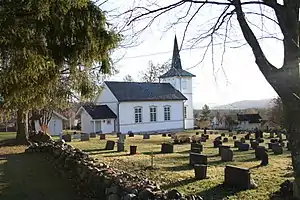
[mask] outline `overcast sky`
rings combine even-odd
[[[256,65],[251,50],[247,45],[241,45],[245,43],[242,37],[239,27],[234,18],[232,20],[230,31],[223,62],[221,62],[224,49],[222,42],[225,40],[221,37],[215,39],[213,53],[211,48],[208,50],[203,62],[199,64],[204,54],[207,44],[210,40],[205,40],[191,48],[191,39],[208,30],[214,21],[210,21],[221,12],[222,7],[212,6],[203,9],[191,24],[186,35],[180,54],[183,68],[196,75],[193,81],[193,96],[195,108],[198,108],[205,104],[212,106],[230,103],[235,101],[246,100],[256,100],[277,97],[276,93],[268,83],[263,76]],[[140,44],[134,47],[118,49],[112,56],[116,59],[125,56],[116,64],[120,72],[109,80],[118,80],[122,81],[123,77],[129,74],[138,81],[140,77],[140,71],[146,69],[150,60],[158,64],[162,64],[166,62],[170,62],[172,55],[174,36],[177,35],[179,45],[181,44],[186,23],[180,24],[171,28],[166,31],[167,27],[179,17],[188,9],[188,4],[186,6],[162,16],[152,24],[152,26],[141,33],[138,41]],[[280,67],[282,60],[282,43],[277,39],[265,39],[260,41],[264,51],[267,57],[276,67]],[[279,30],[273,22],[265,20],[261,24],[261,19],[251,15],[247,17],[254,25],[252,27],[258,37],[267,37],[275,35],[280,38]],[[114,9],[114,12],[121,12],[133,6],[133,1],[115,0],[103,5],[103,9],[109,10]],[[146,24],[146,19],[134,25],[133,33]],[[262,7],[262,11],[271,18],[275,19],[274,14]],[[124,19],[120,17],[111,21],[115,23],[121,23]],[[247,7],[245,11],[253,11],[254,8]],[[134,1],[142,4],[150,1],[139,1]],[[167,0],[163,2],[166,3],[175,1]],[[197,7],[192,7],[191,11],[197,9]],[[224,33],[225,27],[219,33]],[[133,32],[126,32],[127,36]]]

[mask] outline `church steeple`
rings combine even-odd
[[[171,68],[180,69],[182,69],[181,61],[179,51],[177,40],[176,34],[174,40],[173,54]]]

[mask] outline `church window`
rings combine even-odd
[[[170,106],[164,106],[164,119],[165,121],[169,121],[170,119]]]
[[[151,106],[150,109],[150,121],[153,122],[157,121],[157,108],[155,106]]]
[[[135,123],[141,123],[142,121],[142,107],[136,107],[134,108],[135,116]]]
[[[187,107],[185,105],[184,110],[184,118],[187,118]]]

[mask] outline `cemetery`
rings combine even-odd
[[[74,139],[68,143],[74,147],[82,150],[94,158],[114,168],[154,181],[164,190],[171,190],[175,189],[183,194],[190,195],[199,195],[206,199],[212,196],[216,199],[222,199],[227,196],[233,199],[253,199],[269,199],[271,194],[279,190],[282,183],[287,180],[292,180],[289,175],[292,171],[290,153],[287,148],[287,141],[283,141],[284,147],[276,141],[277,137],[271,138],[269,133],[264,133],[264,138],[256,142],[254,134],[245,134],[213,133],[209,133],[209,137],[190,131],[176,134],[134,135],[122,134],[116,135],[106,134],[105,140],[101,134],[95,138],[91,138],[87,141],[80,139]],[[206,137],[208,140],[200,140]],[[118,147],[121,143],[123,148]],[[273,144],[271,149],[269,143]],[[189,143],[187,138],[191,139]],[[224,138],[227,138],[224,143]]]

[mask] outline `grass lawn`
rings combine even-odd
[[[285,150],[283,155],[273,155],[272,151],[269,154],[269,166],[263,167],[256,167],[260,164],[260,160],[256,162],[253,149],[247,152],[238,152],[234,147],[234,161],[225,163],[220,160],[220,156],[217,157],[218,149],[212,147],[214,135],[210,135],[210,139],[204,144],[204,154],[209,155],[208,174],[209,178],[205,180],[194,180],[194,172],[192,168],[188,166],[189,159],[188,155],[191,144],[179,145],[175,145],[174,148],[175,153],[171,154],[160,154],[161,142],[170,141],[170,138],[157,135],[151,136],[151,140],[143,140],[141,136],[136,136],[132,138],[127,137],[126,142],[126,152],[107,151],[103,150],[105,145],[106,141],[100,141],[98,137],[86,142],[76,141],[72,141],[71,145],[89,152],[91,156],[95,157],[104,162],[112,166],[126,171],[145,176],[159,183],[163,189],[170,189],[175,188],[187,194],[200,194],[208,200],[227,199],[260,200],[264,200],[268,199],[269,195],[279,189],[279,185],[286,180],[285,175],[292,171],[290,153]],[[224,179],[224,167],[228,164],[251,168],[251,176],[259,188],[245,191],[240,191],[222,187],[221,185]],[[138,145],[138,154],[131,156],[128,155],[130,145]],[[151,152],[153,152],[154,158],[154,164],[157,169],[153,170],[147,169],[151,164]],[[116,136],[107,136],[107,139],[117,141]],[[231,138],[226,145],[234,146]],[[194,134],[193,131],[187,134]],[[239,134],[238,138],[243,136]]]
[[[72,200],[76,199],[75,193],[70,186],[70,183],[57,175],[50,164],[45,160],[41,154],[25,154],[24,151],[26,147],[24,146],[0,146],[0,199],[7,200],[56,200]],[[0,140],[10,139],[15,137],[15,133],[0,133]]]
[[[16,133],[14,132],[0,132],[0,141],[7,140],[8,139],[12,139],[16,137]]]

